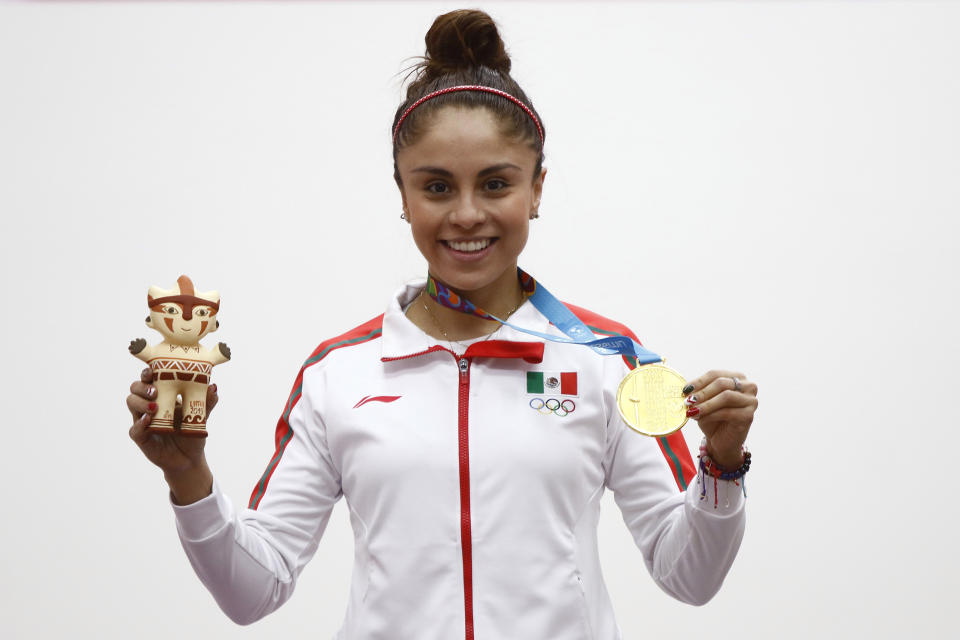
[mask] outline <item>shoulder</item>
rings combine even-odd
[[[670,470],[679,489],[684,492],[695,476],[696,469],[681,430],[667,436],[655,438],[663,455],[667,460]],[[627,336],[640,343],[640,341],[630,328],[619,322],[610,319],[591,311],[565,302],[565,304],[570,310],[595,333],[608,335],[615,334]],[[624,355],[621,360],[631,369],[637,366],[635,359]]]
[[[565,302],[564,304],[594,333],[609,335],[617,334],[626,336],[640,342],[634,332],[628,327],[621,323],[584,308]]]
[[[305,370],[327,359],[330,354],[377,340],[382,336],[383,313],[343,333],[322,342],[317,346],[303,364],[301,370]]]
[[[643,344],[635,333],[626,325],[584,308],[565,302],[565,306],[595,334],[606,335],[622,335],[634,340],[639,344]],[[623,355],[622,360],[628,368],[632,369],[638,366],[634,357]]]

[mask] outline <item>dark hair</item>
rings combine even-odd
[[[425,95],[444,88],[460,85],[485,85],[510,94],[528,106],[543,126],[542,120],[530,100],[510,74],[511,62],[495,23],[489,15],[480,10],[457,10],[437,17],[425,36],[426,54],[412,69],[414,79],[407,88],[405,101],[397,108],[391,129],[392,136],[398,121],[407,108]],[[407,116],[393,143],[394,175],[397,185],[401,183],[396,161],[399,149],[414,143],[423,133],[433,114],[447,105],[471,108],[485,108],[495,116],[506,136],[528,143],[538,155],[533,180],[539,175],[543,161],[543,143],[534,121],[517,105],[501,96],[481,91],[458,91],[435,97],[421,104]]]

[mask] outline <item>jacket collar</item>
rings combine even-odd
[[[426,285],[426,279],[421,278],[406,284],[393,296],[383,318],[381,359],[386,360],[405,358],[439,350],[447,350],[446,346],[425,333],[405,316],[403,309],[419,295]],[[541,362],[544,345],[542,340],[506,326],[502,326],[496,340],[475,343],[468,348],[466,355],[480,357],[506,357],[522,358],[530,362]],[[546,333],[562,335],[530,302],[526,301],[510,317],[511,323]]]

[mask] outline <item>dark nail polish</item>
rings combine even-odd
[[[689,417],[694,417],[700,414],[700,408],[698,407],[692,407],[686,411],[686,416]]]
[[[687,384],[682,390],[682,395],[686,395],[693,391],[694,387],[692,384]]]
[[[155,402],[152,402],[148,404],[148,408],[151,412],[155,412],[156,411],[158,406]]]

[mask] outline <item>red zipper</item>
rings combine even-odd
[[[461,356],[446,348],[436,345],[420,352],[398,357],[381,357],[382,361],[404,360],[437,351],[446,351],[452,354],[458,363],[459,375],[458,398],[458,442],[460,497],[460,521],[464,588],[465,640],[474,640],[473,596],[472,573],[472,541],[470,491],[469,445],[469,398],[471,357],[509,358],[521,358],[530,363],[542,363],[544,347],[543,343],[515,343],[500,341],[487,341],[475,343],[469,346],[466,353]]]
[[[469,376],[470,360],[461,356],[458,361],[460,376],[459,383],[458,406],[459,473],[460,479],[461,534],[464,588],[465,628],[465,640],[473,640],[474,636],[472,576],[472,542],[470,500],[469,445]]]

